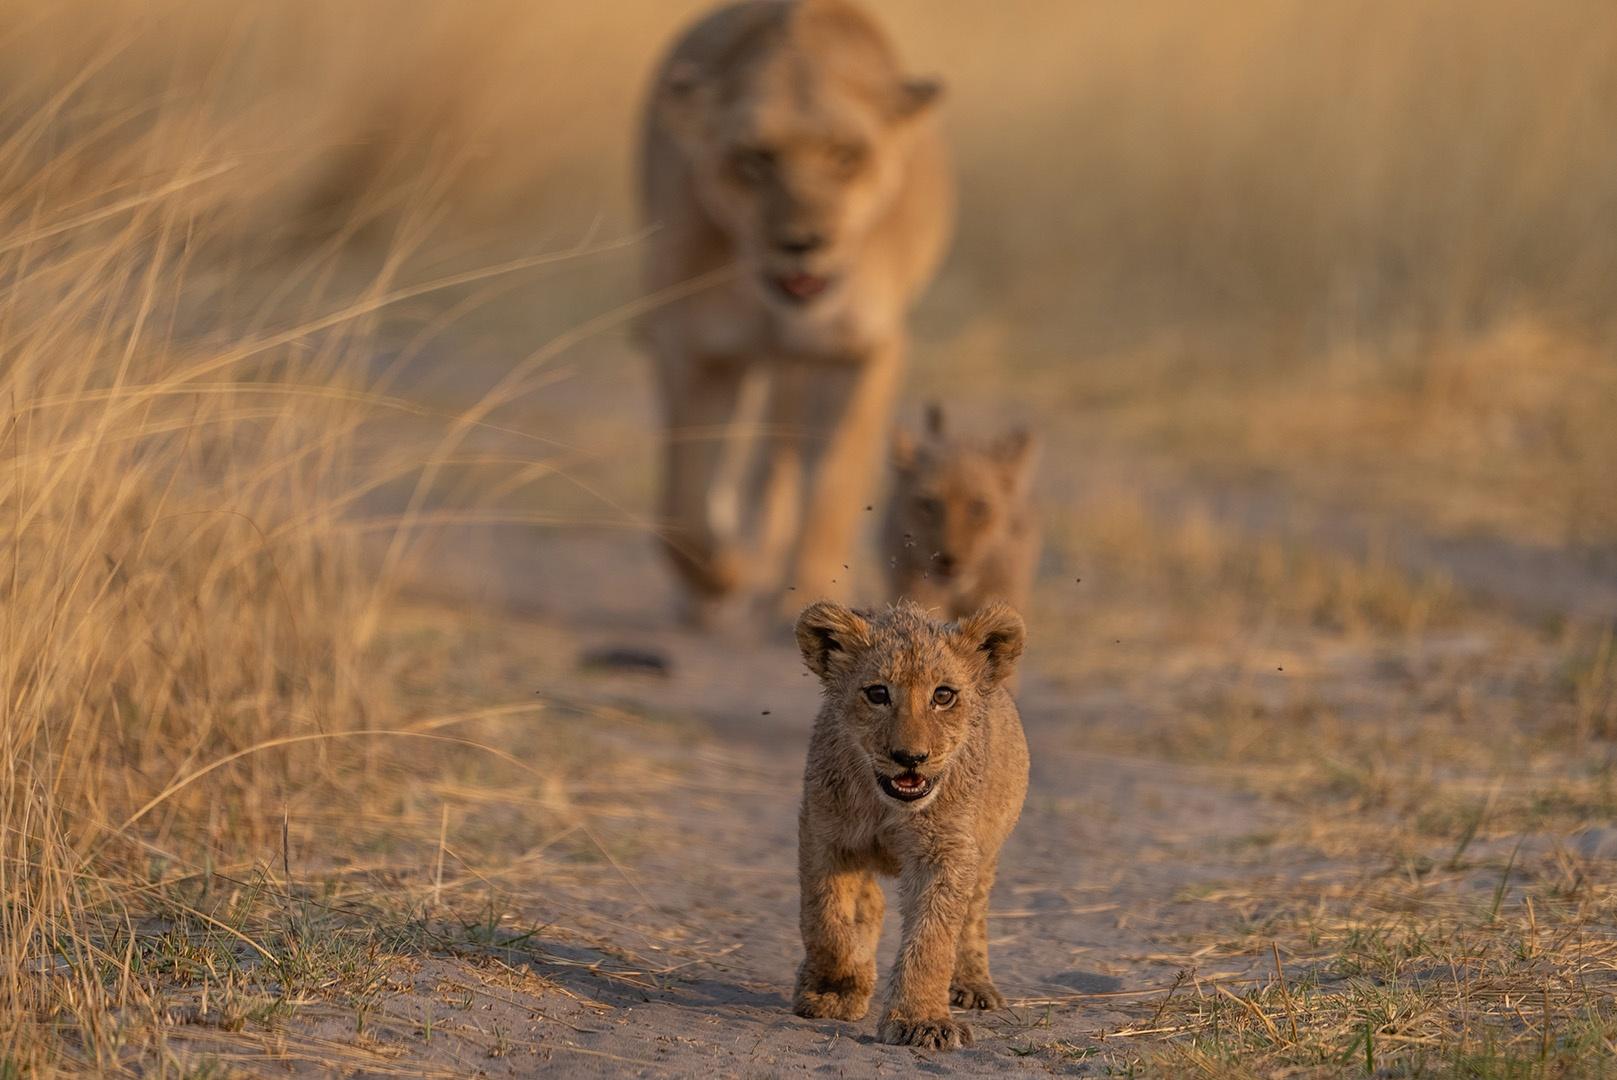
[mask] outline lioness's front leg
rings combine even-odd
[[[846,567],[881,473],[880,463],[887,447],[886,434],[903,369],[903,344],[895,342],[874,349],[866,358],[843,365],[827,364],[813,374],[805,388],[806,436],[803,441],[805,469],[800,535],[788,569],[787,585],[796,589],[781,596],[782,609],[794,614],[803,595],[837,597],[848,594],[851,574]]]
[[[903,926],[903,937],[892,975],[888,1001],[877,1033],[881,1042],[939,1049],[954,1049],[972,1043],[971,1028],[952,1019],[949,1009],[951,976],[955,965],[957,943],[977,876],[975,861],[953,857],[948,860],[906,865],[900,879]]]
[[[798,974],[794,998],[794,1013],[806,1017],[857,1020],[865,1016],[875,984],[876,972],[875,952],[883,911],[882,894],[869,868],[848,866],[830,852],[810,843],[800,844],[801,928],[806,954]]]
[[[685,589],[689,620],[700,622],[712,615],[722,600],[742,585],[747,571],[734,536],[714,518],[716,488],[737,433],[732,430],[747,369],[740,359],[688,356],[679,345],[664,346],[658,369],[664,416],[660,540]]]

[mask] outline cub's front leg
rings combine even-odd
[[[977,877],[975,859],[950,859],[906,865],[900,878],[903,930],[899,952],[893,969],[887,1004],[878,1028],[878,1038],[884,1043],[952,1050],[973,1043],[971,1028],[954,1020],[950,1014],[950,986],[956,958],[956,948]]]
[[[805,836],[800,843],[801,928],[805,951],[794,994],[794,1012],[802,1017],[858,1020],[866,1014],[875,983],[875,954],[884,908],[881,890],[869,868],[849,865]]]
[[[952,1003],[960,1007],[983,1010],[1003,1008],[1007,1002],[992,980],[989,966],[986,923],[989,896],[995,878],[995,861],[991,859],[983,862],[971,897],[959,939],[951,988]]]

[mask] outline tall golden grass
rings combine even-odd
[[[0,1040],[15,1067],[49,1059],[41,1032],[65,1031],[80,1064],[112,1068],[121,1012],[152,1005],[127,956],[107,952],[115,930],[150,915],[146,890],[165,862],[187,867],[266,845],[281,805],[298,791],[337,781],[314,754],[255,752],[267,743],[352,730],[370,722],[386,692],[368,648],[373,605],[387,601],[359,571],[360,544],[343,519],[354,493],[354,435],[366,412],[344,390],[359,326],[293,339],[202,325],[189,295],[206,287],[193,253],[210,238],[221,208],[243,186],[206,157],[148,174],[138,168],[142,151],[185,121],[177,117],[125,146],[123,156],[81,169],[71,146],[47,155],[50,123],[13,130],[6,159],[34,156],[45,162],[32,174],[15,175],[0,204],[3,362],[0,382],[0,762]]]
[[[252,905],[203,910],[181,884],[262,867],[281,902],[289,902],[287,808],[355,826],[401,802],[397,774],[446,765],[442,744],[474,745],[442,727],[487,716],[487,709],[403,722],[443,694],[402,706],[401,652],[390,636],[418,530],[447,516],[426,502],[436,482],[479,458],[455,452],[493,411],[521,394],[553,352],[634,312],[616,308],[528,356],[471,407],[455,412],[386,394],[390,373],[440,327],[429,311],[435,295],[573,256],[577,246],[447,273],[421,243],[441,218],[460,165],[453,151],[366,176],[333,223],[322,200],[327,169],[367,143],[324,140],[323,117],[246,96],[234,65],[263,62],[264,43],[244,38],[238,16],[150,6],[77,22],[43,10],[0,29],[14,77],[0,131],[0,457],[0,1069],[115,1071],[141,1059],[169,1064],[161,1037],[173,1014],[146,948],[176,921],[227,937],[268,963],[274,956],[242,927]],[[374,495],[383,488],[406,492],[404,512],[376,517]],[[298,40],[324,17],[312,6],[278,30]],[[402,336],[385,329],[391,314],[414,300],[418,306]],[[435,742],[430,755],[377,749],[398,740]],[[365,256],[342,257],[369,228]]]

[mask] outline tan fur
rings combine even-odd
[[[794,994],[794,1011],[803,1016],[857,1020],[866,1013],[875,985],[875,951],[884,908],[876,873],[898,876],[903,934],[877,1031],[882,1042],[948,1049],[971,1043],[970,1027],[951,1018],[950,1003],[976,1009],[1000,1008],[1006,1003],[990,976],[986,932],[987,907],[1000,849],[1020,815],[1027,785],[1028,753],[1017,709],[1004,685],[1022,652],[1024,629],[1017,613],[998,602],[958,622],[939,623],[914,604],[905,601],[877,615],[821,600],[801,613],[795,632],[807,666],[821,678],[825,698],[811,737],[800,822],[801,927],[806,951]],[[877,776],[892,778],[908,771],[922,775],[931,785],[916,801],[902,801],[883,789]],[[953,702],[941,708],[933,696],[941,685],[955,690]],[[866,695],[871,686],[886,687],[888,704],[873,704]]]
[[[1016,429],[987,444],[948,434],[940,406],[930,407],[925,435],[919,439],[904,430],[895,434],[893,448],[893,484],[884,525],[882,558],[887,567],[892,598],[907,598],[952,618],[962,617],[996,598],[1024,610],[1038,563],[1042,538],[1030,495],[1037,446],[1028,431]]]
[[[812,595],[842,595],[849,581],[842,570],[870,495],[875,462],[902,371],[908,308],[932,275],[951,229],[953,193],[944,148],[930,116],[937,85],[904,77],[887,38],[862,12],[841,0],[749,0],[713,12],[679,39],[656,75],[647,106],[642,156],[642,202],[653,231],[646,244],[645,285],[656,292],[717,272],[723,280],[645,316],[641,329],[656,362],[666,430],[661,499],[665,547],[698,613],[737,593],[776,590],[786,583]]]

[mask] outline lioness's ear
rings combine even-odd
[[[863,614],[831,601],[817,601],[802,612],[795,626],[795,635],[806,666],[823,680],[827,678],[850,660],[854,653],[869,646],[871,629],[869,622]]]
[[[919,449],[916,438],[907,428],[896,428],[892,435],[890,456],[893,467],[900,472],[908,472],[914,469],[917,463]]]
[[[686,96],[693,92],[701,80],[701,70],[697,64],[688,60],[682,60],[671,64],[663,76],[663,93],[676,98]]]
[[[1016,494],[1025,494],[1030,488],[1039,453],[1039,441],[1026,427],[1019,427],[1002,436],[993,446],[992,451],[1004,471],[1008,488]]]
[[[896,117],[902,120],[920,116],[931,109],[943,93],[942,83],[936,79],[913,78],[902,81],[899,85],[895,113]]]
[[[962,650],[981,655],[988,683],[998,686],[1012,675],[1023,650],[1025,639],[1025,625],[1020,615],[1003,601],[992,601],[971,615],[959,621],[956,636]]]
[[[656,108],[663,123],[679,142],[684,143],[699,133],[703,109],[710,92],[702,71],[694,62],[679,61],[672,64],[663,74],[655,90]]]

